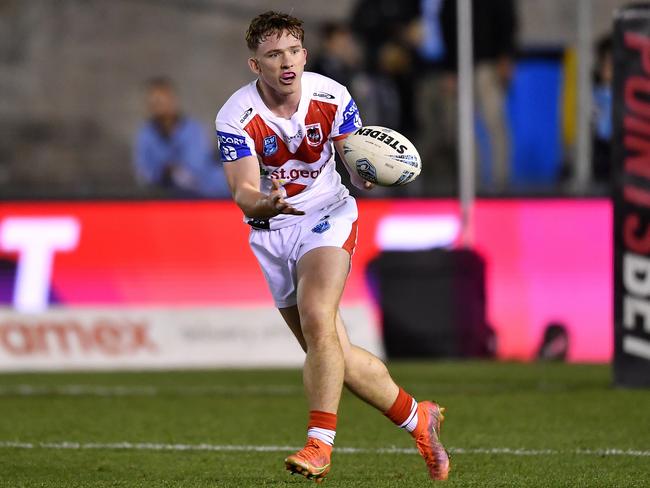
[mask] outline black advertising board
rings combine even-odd
[[[614,327],[615,340],[614,363],[614,380],[617,385],[635,387],[650,387],[650,5],[631,5],[616,11],[615,18],[613,53],[614,67],[613,100],[613,137],[612,158],[614,181]]]

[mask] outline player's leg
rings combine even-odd
[[[310,410],[318,410],[333,413],[337,412],[344,376],[344,358],[336,328],[336,321],[338,306],[347,277],[350,261],[350,255],[342,249],[333,247],[322,247],[311,250],[300,259],[297,266],[297,278],[298,282],[297,295],[301,328],[307,349],[303,377]]]
[[[344,356],[345,370],[345,386],[358,397],[383,413],[398,426],[408,431],[415,438],[417,446],[426,463],[432,479],[446,479],[449,471],[449,458],[438,438],[443,417],[443,410],[435,403],[426,401],[418,403],[394,382],[385,364],[378,358],[369,352],[350,343],[345,326],[337,310],[337,332]],[[307,344],[302,334],[299,314],[296,306],[279,310],[303,349],[307,352]]]
[[[418,402],[409,394],[394,382],[385,364],[378,358],[367,351],[350,343],[340,312],[337,316],[337,329],[345,360],[345,386],[362,400],[378,409],[395,424],[410,433],[415,440],[417,448],[425,461],[431,478],[442,481],[447,478],[450,467],[448,455],[439,439],[444,410],[438,404],[428,401]]]
[[[336,418],[344,377],[344,359],[336,328],[336,321],[338,306],[348,273],[350,261],[350,254],[342,248],[328,246],[312,249],[299,259],[297,265],[297,307],[303,346],[306,350],[306,356],[303,372],[303,379],[310,411],[308,430],[308,442],[302,450],[284,460],[287,469],[318,481],[323,479],[329,470],[331,451],[336,431]]]
[[[352,344],[349,340],[345,326],[339,313],[337,313],[337,331],[344,355],[345,365],[345,386],[358,397],[383,413],[387,412],[393,404],[399,393],[399,387],[392,379],[385,364],[378,358],[366,350]]]
[[[344,382],[346,387],[362,400],[384,413],[388,411],[395,401],[400,389],[392,379],[384,363],[378,358],[367,351],[350,343],[345,327],[339,313],[337,311],[336,328],[344,358],[345,369]],[[300,318],[298,306],[280,309],[280,312],[304,351],[307,352],[307,345],[301,329]]]

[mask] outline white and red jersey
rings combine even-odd
[[[274,115],[262,101],[254,81],[246,85],[233,94],[216,116],[216,128],[221,158],[226,165],[246,156],[257,155],[261,170],[261,191],[269,191],[271,185],[270,178],[277,179],[287,193],[286,201],[295,207],[306,212],[322,208],[347,196],[349,191],[342,184],[335,167],[333,142],[362,126],[357,106],[344,86],[322,75],[306,72],[301,76],[302,92],[297,112],[289,119]],[[281,214],[270,219],[269,228],[274,229],[293,224],[297,216]]]

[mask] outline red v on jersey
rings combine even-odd
[[[301,142],[295,153],[290,151],[284,138],[267,125],[258,113],[254,116],[244,129],[255,143],[256,154],[261,155],[263,165],[277,168],[282,167],[288,160],[297,160],[309,164],[317,163],[321,158],[324,144],[328,141],[337,107],[333,104],[316,100],[311,100],[305,118],[305,128],[300,127],[298,132]]]
[[[235,92],[219,111],[215,121],[221,157],[224,164],[237,164],[237,160],[249,156],[255,156],[260,165],[262,179],[259,187],[265,192],[270,187],[268,177],[275,179],[284,187],[291,204],[304,211],[322,208],[349,194],[336,170],[333,141],[339,140],[360,127],[362,123],[356,105],[345,87],[330,79],[314,73],[304,72],[302,78],[302,95],[298,110],[289,120],[275,116],[262,101],[256,86],[257,81],[253,81]],[[283,214],[270,218],[270,228],[275,229],[291,224],[297,217]]]

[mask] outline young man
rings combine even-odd
[[[287,470],[321,482],[330,470],[330,458],[336,430],[337,412],[343,383],[361,399],[378,409],[399,426],[412,433],[433,479],[447,479],[450,460],[438,438],[444,410],[432,402],[417,402],[393,382],[385,366],[378,358],[350,343],[338,309],[356,242],[357,222],[356,202],[343,185],[335,168],[334,147],[342,155],[345,136],[362,126],[358,110],[345,87],[323,76],[304,72],[306,54],[302,21],[286,14],[267,12],[253,19],[245,36],[251,55],[247,63],[258,79],[239,89],[225,104],[216,117],[217,136],[227,179],[234,199],[245,215],[245,221],[251,226],[250,243],[269,285],[277,307],[306,354],[303,378],[310,411],[306,446],[284,460]],[[350,170],[353,185],[368,189],[373,187]]]

